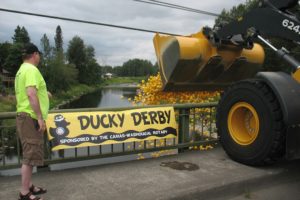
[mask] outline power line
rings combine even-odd
[[[35,13],[31,13],[22,11],[6,9],[4,8],[0,8],[0,11],[13,13],[18,14],[34,16],[46,18],[56,19],[61,20],[74,22],[81,23],[90,24],[94,25],[105,26],[113,28],[117,28],[130,30],[143,32],[152,33],[157,33],[175,36],[179,36],[181,35],[172,33],[157,31],[144,29],[117,25],[99,22],[88,21],[84,20],[74,19],[70,18],[47,15]]]
[[[156,5],[164,7],[174,8],[175,9],[182,10],[190,12],[192,12],[200,14],[208,15],[216,17],[218,17],[221,15],[219,14],[202,10],[191,8],[175,4],[165,2],[154,0],[132,0],[134,1],[142,3],[153,4],[151,5]]]
[[[132,0],[137,2],[149,4],[156,5],[164,7],[172,8],[180,10],[188,11],[189,12],[193,12],[201,14],[209,15],[217,17],[219,16],[218,14],[206,12],[207,11],[198,10],[191,8],[186,7],[174,4],[167,3],[158,1],[153,1],[147,0],[149,1],[141,0]]]
[[[197,9],[191,8],[188,7],[175,4],[164,2],[156,0],[148,0],[150,1],[159,3],[172,6],[175,6],[179,8],[186,9],[202,14],[213,16],[218,17],[220,16],[220,14],[207,11]]]

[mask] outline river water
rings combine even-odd
[[[133,99],[136,94],[137,88],[131,87],[123,87],[118,88],[114,87],[109,87],[107,88],[103,88],[92,93],[87,94],[82,96],[78,99],[71,102],[65,105],[60,107],[60,108],[64,109],[69,108],[67,109],[74,108],[94,108],[99,107],[103,108],[112,107],[129,107],[133,105],[128,101],[129,98]]]

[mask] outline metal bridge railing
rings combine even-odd
[[[119,144],[105,145],[89,147],[85,147],[63,150],[52,152],[50,148],[51,144],[47,141],[47,137],[45,137],[45,163],[46,165],[58,163],[62,163],[74,161],[78,161],[127,155],[134,154],[138,154],[150,152],[156,152],[164,150],[177,149],[181,152],[185,149],[192,147],[203,145],[214,144],[217,140],[215,117],[217,103],[208,103],[204,104],[188,104],[160,105],[163,106],[173,106],[175,110],[178,127],[178,137],[175,139],[159,139],[150,141],[150,140],[139,142],[126,142]],[[7,169],[16,168],[21,165],[21,146],[16,131],[15,121],[16,113],[14,112],[10,112],[8,113],[0,113],[0,170]],[[137,106],[133,107],[111,108],[74,109],[56,110],[49,111],[50,113],[73,112],[106,111],[118,111],[141,108],[159,107],[161,106]]]

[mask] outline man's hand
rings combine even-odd
[[[39,129],[38,131],[41,133],[44,133],[46,129],[46,125],[44,120],[43,119],[39,119],[38,121]]]
[[[48,97],[49,99],[53,97],[52,96],[51,92],[48,91],[47,94],[48,92]]]

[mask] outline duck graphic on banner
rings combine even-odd
[[[63,116],[64,115],[59,114],[54,116],[54,120],[56,127],[57,128],[54,128],[50,127],[49,131],[51,136],[55,138],[65,138],[69,133],[69,129],[66,127],[70,125],[70,122],[67,122]]]

